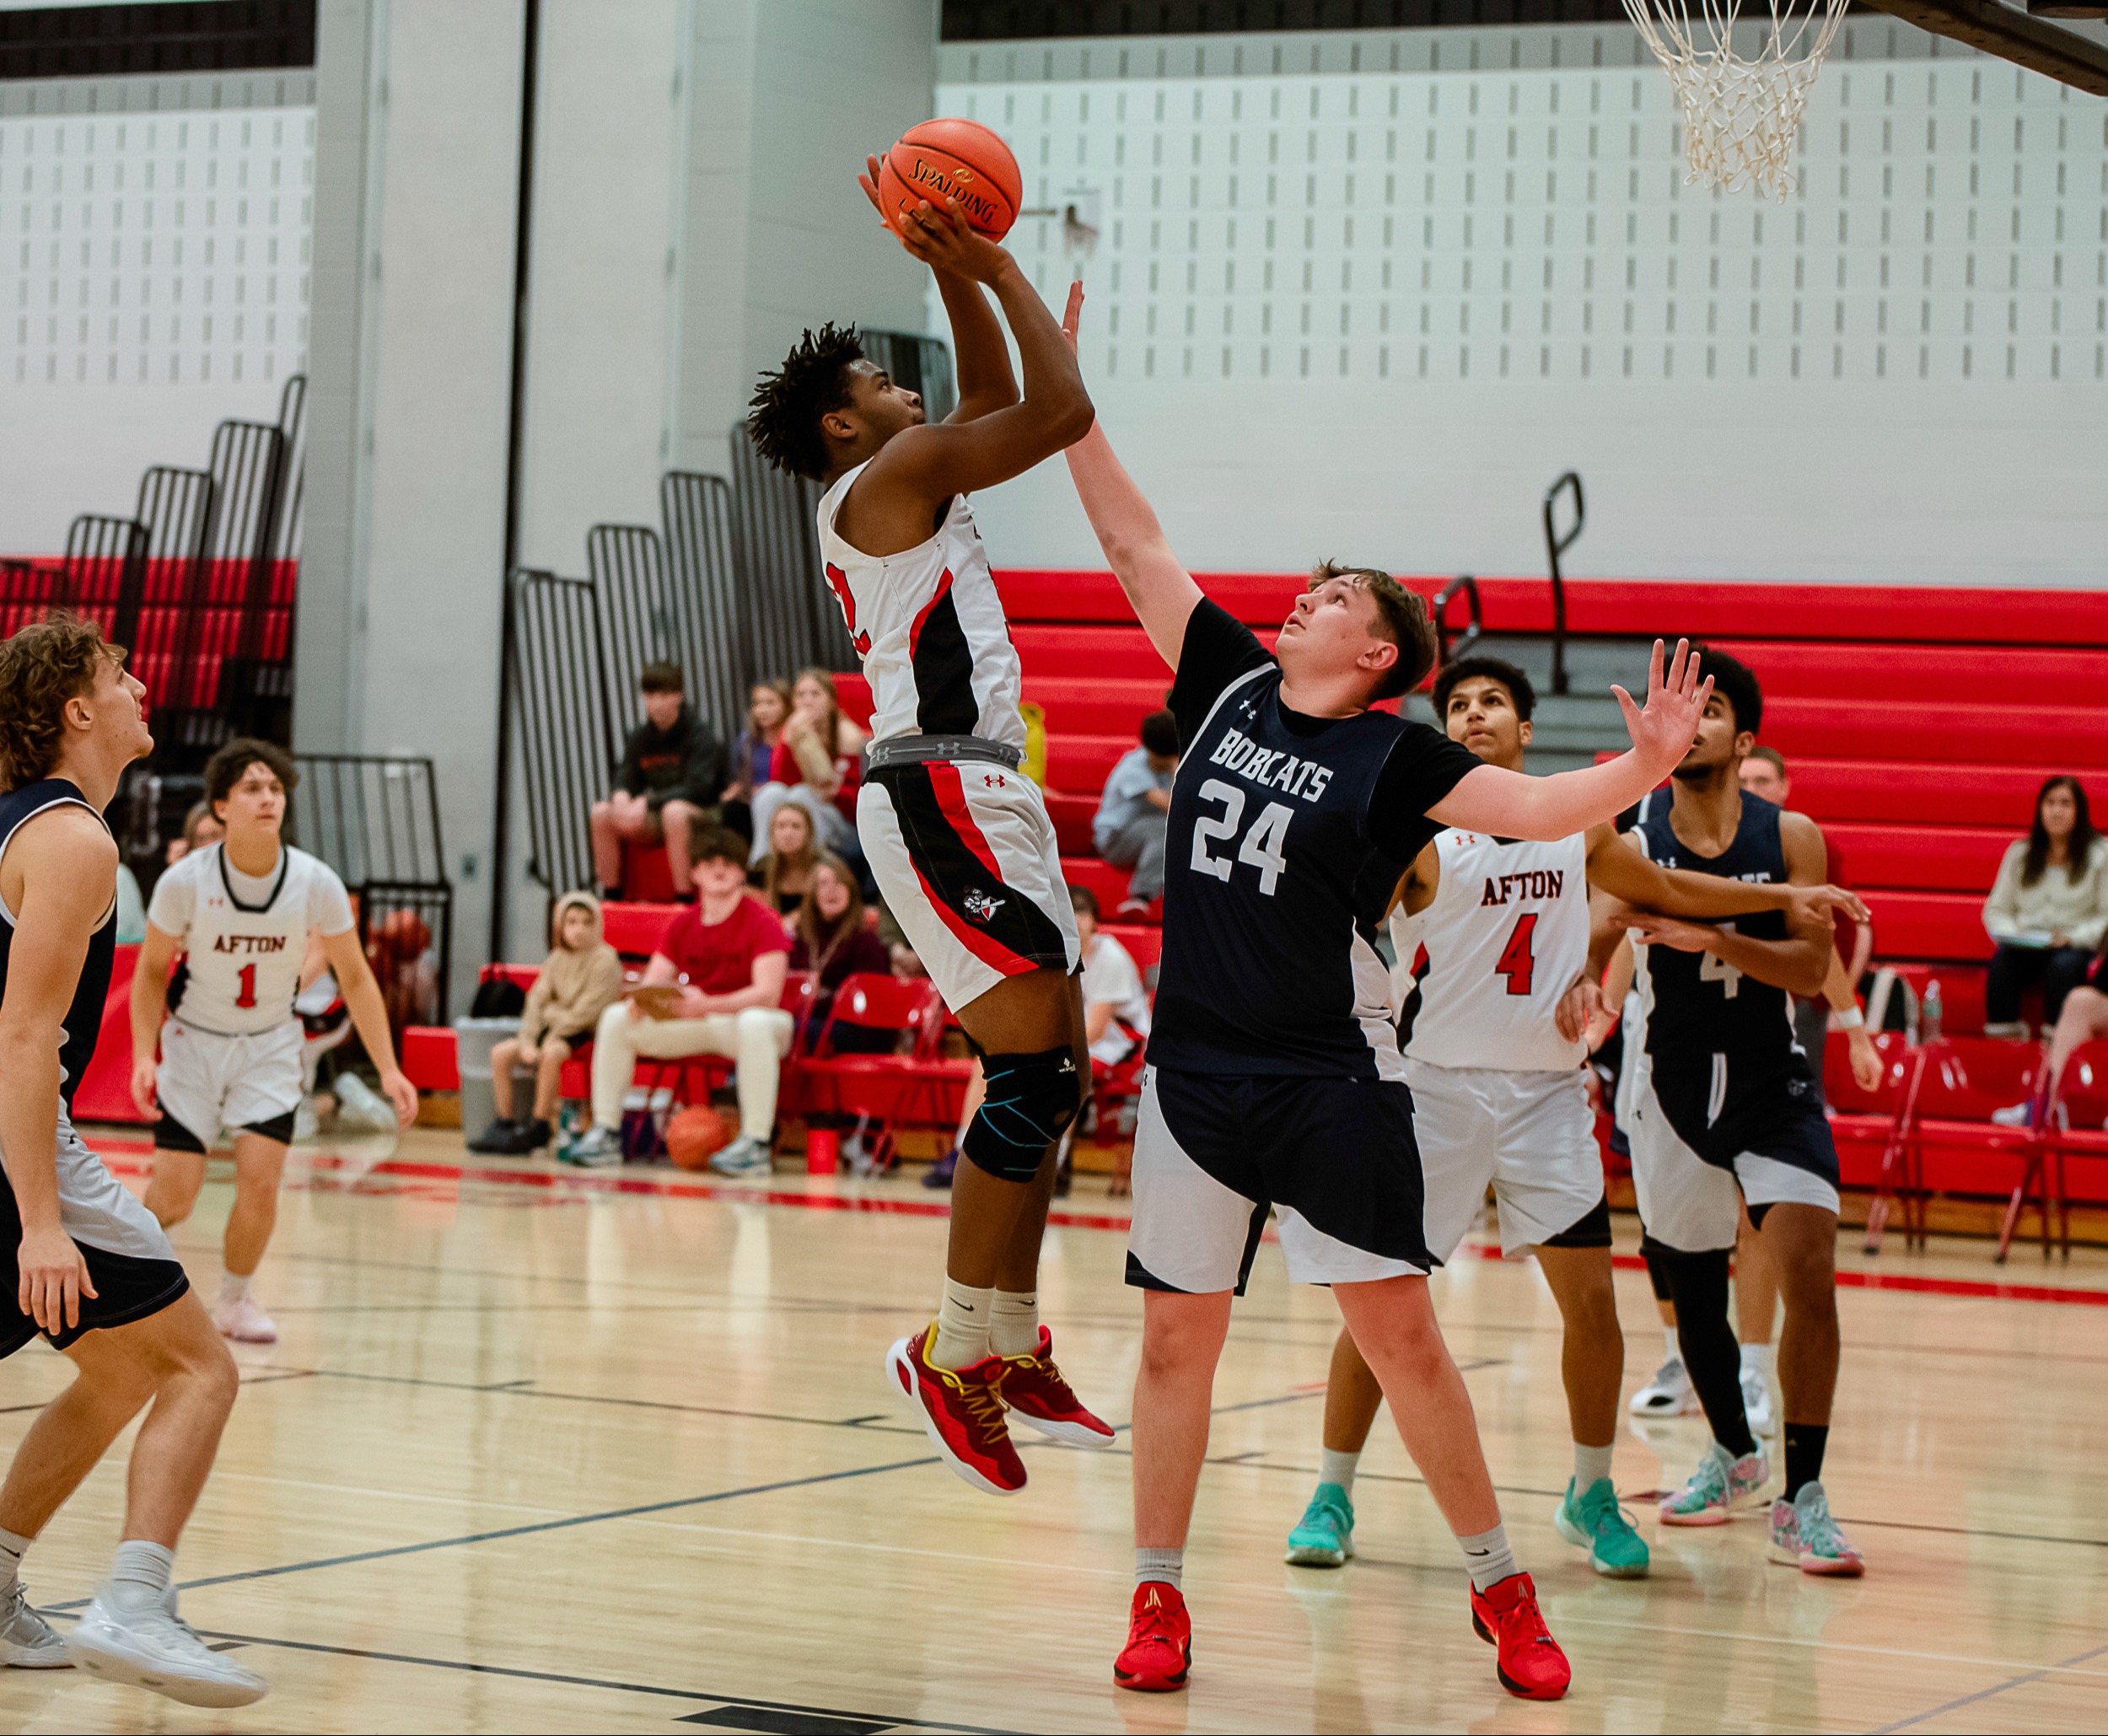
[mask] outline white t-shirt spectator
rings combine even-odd
[[[1113,1007],[1113,1020],[1089,1051],[1092,1059],[1112,1066],[1127,1058],[1137,1045],[1126,1027],[1145,1037],[1151,1024],[1149,1002],[1139,970],[1131,954],[1117,939],[1101,932],[1097,935],[1082,975],[1082,990],[1087,1009],[1105,1003]]]

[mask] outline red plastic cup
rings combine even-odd
[[[832,1175],[836,1172],[840,1153],[840,1135],[837,1129],[809,1127],[807,1131],[806,1169],[809,1175]]]

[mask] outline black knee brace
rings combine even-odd
[[[1083,1102],[1083,1087],[1073,1050],[1064,1046],[1030,1054],[991,1054],[982,1057],[987,1094],[982,1105],[969,1126],[961,1145],[963,1154],[978,1167],[1004,1181],[1022,1182],[1034,1179],[1046,1153],[1078,1115]]]

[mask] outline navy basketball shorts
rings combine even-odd
[[[1637,1203],[1648,1234],[1672,1249],[1691,1253],[1733,1248],[1737,1239],[1742,1201],[1758,1221],[1771,1205],[1799,1202],[1836,1213],[1840,1207],[1838,1158],[1812,1077],[1804,1067],[1758,1078],[1733,1079],[1724,1054],[1670,1065],[1643,1053],[1631,1058],[1635,1075],[1628,1113],[1628,1133]]]
[[[1191,1293],[1243,1293],[1271,1208],[1292,1282],[1315,1284],[1368,1282],[1427,1272],[1434,1263],[1424,1241],[1422,1180],[1414,1136],[1412,1094],[1402,1082],[1319,1077],[1214,1075],[1151,1067],[1145,1073],[1132,1168],[1133,1209],[1127,1265],[1127,1282],[1139,1287]]]

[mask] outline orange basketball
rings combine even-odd
[[[686,1170],[702,1170],[707,1167],[710,1157],[730,1142],[733,1132],[725,1118],[707,1105],[691,1105],[676,1111],[669,1120],[663,1137],[670,1159],[676,1166]]]
[[[992,239],[1001,239],[1014,225],[1022,204],[1021,174],[1012,151],[997,133],[977,122],[962,118],[938,118],[920,124],[905,133],[882,160],[879,179],[879,202],[887,223],[898,233],[906,213],[924,198],[938,206],[946,196],[955,200],[973,230]]]

